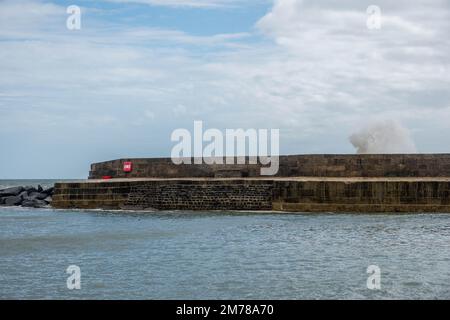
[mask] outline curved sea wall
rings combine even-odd
[[[279,157],[279,170],[275,177],[292,177],[303,176],[326,177],[450,177],[450,154],[400,154],[378,155],[339,155],[327,154],[325,155],[291,155]],[[153,158],[151,159],[121,159],[92,164],[89,175],[89,179],[100,179],[106,176],[114,178],[174,178],[201,177],[208,178],[231,177],[237,178],[242,177],[260,177],[260,164],[244,164],[217,164],[213,165],[201,164],[185,164],[177,165],[173,163],[170,158]],[[123,170],[125,162],[132,162],[132,169],[129,173]]]
[[[389,178],[385,179],[375,178],[340,178],[240,179],[194,179],[134,179],[95,181],[80,183],[56,183],[52,206],[59,208],[79,208],[126,209],[141,210],[145,209],[164,210],[272,210],[298,212],[450,212],[450,178]]]
[[[392,155],[297,155],[280,157],[278,174],[274,176],[260,176],[261,166],[256,164],[224,165],[189,164],[175,165],[169,158],[157,159],[122,159],[92,164],[89,179],[84,182],[56,184],[52,205],[57,208],[77,208],[181,210],[273,210],[299,212],[450,212],[450,154],[396,154]]]

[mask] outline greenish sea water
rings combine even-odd
[[[450,299],[450,215],[446,214],[294,214],[239,212],[123,212],[62,210],[0,207],[0,299],[261,299]],[[77,265],[81,271],[81,289],[69,290],[66,283],[69,275],[66,271],[69,265]],[[367,289],[368,265],[377,265],[381,272],[381,290]],[[37,185],[37,181],[14,183]],[[0,185],[15,185],[11,182],[0,181]],[[38,181],[44,186],[54,181]]]

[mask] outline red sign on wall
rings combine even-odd
[[[123,167],[123,171],[126,172],[131,172],[132,170],[132,162],[124,162]]]

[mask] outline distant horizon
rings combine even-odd
[[[430,152],[417,152],[415,153],[370,153],[366,154],[348,153],[300,153],[284,154],[280,154],[280,156],[295,155],[364,155],[387,155],[385,156],[394,155],[408,155],[423,154],[428,155],[432,154],[441,155],[450,154],[450,152],[442,152],[438,153]],[[5,177],[0,177],[0,180],[84,180],[88,178],[89,174],[89,166],[86,171],[86,175],[84,177],[64,178],[49,178],[45,177],[43,178],[23,177],[19,178]],[[166,157],[160,156],[162,157],[150,157],[132,158],[132,157],[112,159],[96,162],[90,164],[119,160],[136,159],[170,159],[170,157]]]
[[[421,155],[419,154],[428,155],[445,155],[450,154],[450,152],[444,153],[433,153],[429,152],[427,153],[389,153],[381,154],[377,153],[369,154],[344,153],[324,153],[310,154],[304,153],[284,154],[280,154],[280,157],[285,156],[320,155],[358,155],[362,156],[379,155],[387,156],[392,155]],[[89,173],[89,169],[88,169],[85,177],[57,178],[20,178],[0,177],[0,181],[15,180],[84,180],[88,179]],[[132,159],[130,160],[143,159],[170,159],[170,157],[151,157],[137,158],[133,158],[127,157],[129,158],[122,158],[112,159],[101,161],[95,163],[100,163],[119,160],[125,160]]]

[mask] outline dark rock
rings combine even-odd
[[[28,186],[22,187],[23,186],[9,188],[0,190],[0,205],[15,206],[21,205],[26,207],[30,207],[39,208],[48,206],[48,204],[52,202],[52,197],[54,188],[52,187],[45,189],[40,185],[36,188],[32,186]]]
[[[19,195],[23,190],[24,192],[24,188],[20,186],[21,187],[15,187],[4,189],[0,191],[0,197],[11,196],[15,196]]]
[[[37,192],[37,189],[35,187],[31,186],[25,186],[24,189],[26,191],[29,193],[33,192]]]
[[[42,193],[44,193],[48,195],[53,195],[54,187],[50,187],[50,188],[44,190]]]
[[[9,196],[5,198],[4,203],[4,204],[8,206],[16,206],[21,204],[23,199],[19,196]]]
[[[28,192],[26,191],[22,191],[24,192],[21,192],[18,196],[22,198],[23,199],[28,196]]]
[[[26,196],[24,196],[24,200],[32,200],[36,199],[36,196],[40,193],[36,192],[32,192],[30,193]]]
[[[44,200],[48,195],[44,193],[34,192],[33,192],[24,197],[25,200],[33,200],[37,199],[40,200]]]
[[[24,207],[41,208],[46,207],[48,206],[47,202],[46,202],[42,200],[35,199],[33,200],[24,200],[22,204],[23,208]]]
[[[39,193],[36,195],[36,199],[41,200],[43,200],[49,196],[45,193]]]

